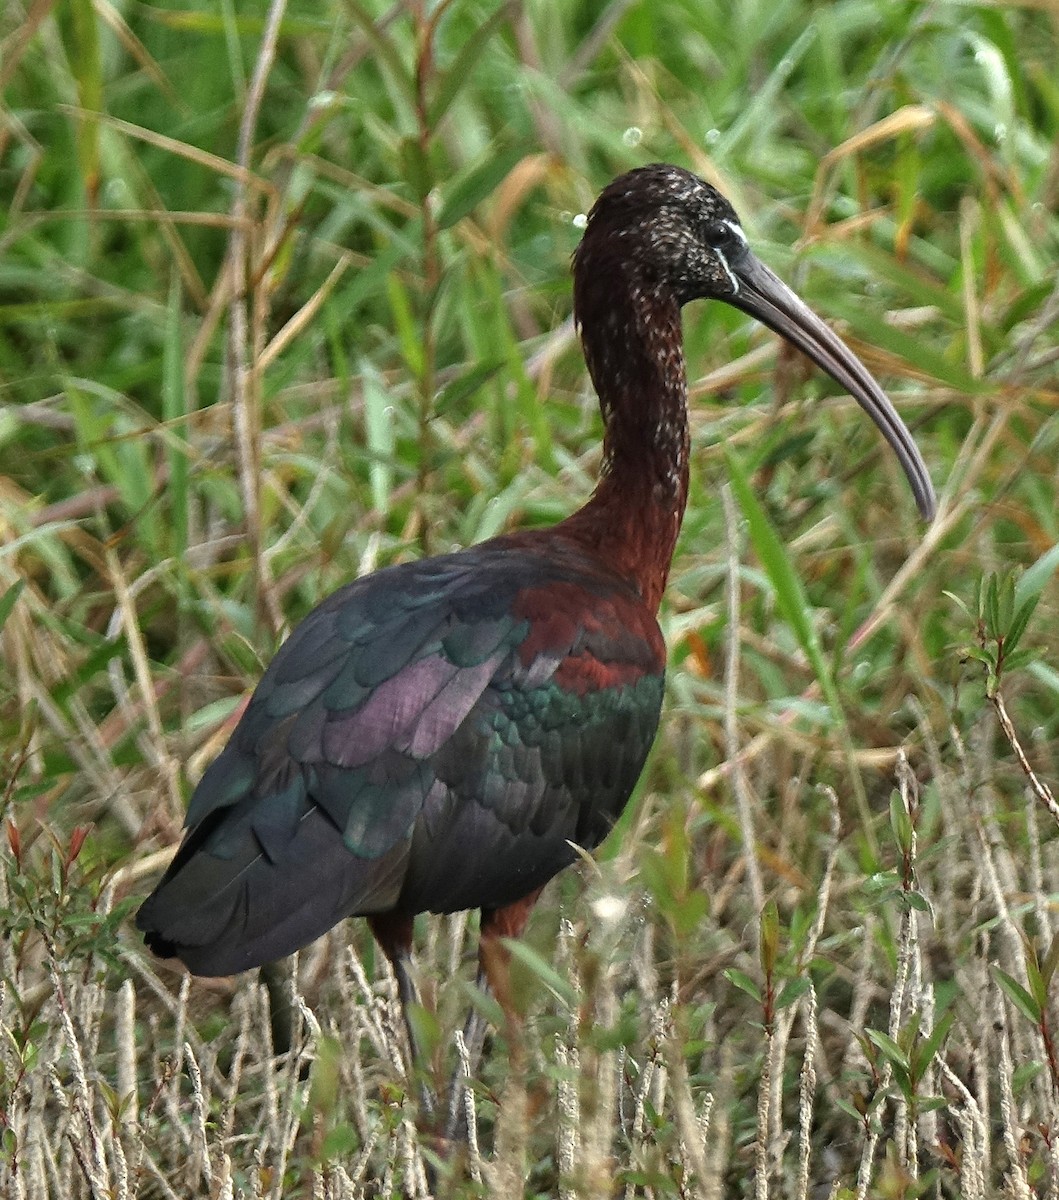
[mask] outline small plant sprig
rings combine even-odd
[[[1032,652],[1019,646],[1039,599],[1039,589],[1028,591],[1011,571],[1002,574],[992,573],[980,579],[975,615],[976,645],[964,647],[964,657],[982,662],[986,669],[986,695],[995,703],[1004,674],[1022,667],[1032,660]],[[965,604],[957,600],[967,613],[971,615]]]
[[[1047,555],[1017,579],[1012,572],[992,573],[980,581],[975,614],[959,598],[947,593],[975,621],[976,643],[962,647],[963,658],[983,663],[986,671],[986,695],[995,710],[1002,730],[1036,799],[1047,809],[1055,822],[1059,826],[1059,806],[1050,788],[1035,772],[1024,750],[1007,708],[1002,688],[1005,675],[1033,660],[1033,651],[1019,647],[1044,586],[1052,571],[1051,555]]]
[[[52,959],[67,964],[97,958],[118,969],[117,930],[136,900],[130,899],[112,907],[102,906],[103,880],[99,866],[83,868],[80,860],[91,826],[74,827],[65,845],[50,827],[41,825],[43,835],[27,845],[17,824],[10,818],[5,825],[7,851],[3,865],[10,904],[0,908],[0,936],[10,939],[17,964],[22,962],[34,937],[42,939]]]
[[[890,823],[896,847],[900,857],[899,865],[891,869],[878,872],[867,882],[867,889],[875,903],[886,903],[895,899],[906,911],[912,909],[934,918],[929,898],[919,889],[916,878],[917,830],[920,811],[918,801],[907,802],[908,796],[893,788],[890,799]]]
[[[946,1108],[949,1104],[945,1097],[922,1093],[921,1087],[955,1019],[955,1011],[950,1008],[937,1020],[929,1032],[922,1030],[922,1013],[914,1012],[895,1038],[880,1030],[867,1029],[864,1035],[857,1034],[877,1088],[883,1080],[882,1062],[888,1064],[892,1078],[907,1104],[910,1124],[914,1127],[922,1113]],[[878,1106],[870,1102],[863,1112],[843,1102],[840,1106],[867,1121],[868,1113]]]
[[[1023,931],[1022,936],[1025,951],[1026,987],[1021,984],[996,964],[991,964],[991,971],[1000,989],[1017,1010],[1033,1024],[1039,1032],[1045,1053],[1054,1094],[1059,1097],[1059,1052],[1056,1045],[1056,1035],[1050,1012],[1050,998],[1059,961],[1059,935],[1053,937],[1043,959],[1034,940]]]
[[[761,1007],[763,1028],[771,1037],[777,1015],[794,1003],[809,989],[811,981],[807,973],[802,972],[796,945],[786,953],[781,953],[781,925],[776,901],[769,899],[761,913],[759,954],[764,984],[763,988],[746,973],[734,968],[725,969],[724,976],[728,981],[751,997]],[[791,927],[791,943],[797,943],[804,934],[804,927]]]

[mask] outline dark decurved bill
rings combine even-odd
[[[898,457],[912,488],[919,511],[926,521],[932,519],[936,509],[935,493],[924,461],[908,429],[886,395],[859,359],[805,303],[766,266],[747,251],[728,264],[739,289],[724,300],[753,316],[806,354],[852,396],[874,421]]]

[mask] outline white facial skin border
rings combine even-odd
[[[738,279],[731,269],[724,253],[715,247],[714,252],[719,260],[732,285],[733,294],[738,294],[740,288]],[[726,220],[721,223],[742,243],[743,247],[747,247],[748,243],[744,232],[738,225]]]

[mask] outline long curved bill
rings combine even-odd
[[[724,301],[753,316],[806,354],[852,396],[876,424],[894,451],[910,483],[919,511],[925,520],[932,520],[936,510],[936,497],[925,463],[908,429],[886,395],[862,363],[820,318],[776,275],[750,252],[746,251],[728,263],[737,290]]]

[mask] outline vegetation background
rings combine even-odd
[[[1056,1055],[1056,779],[1059,328],[1059,10],[1054,1],[850,0],[583,2],[265,0],[9,0],[0,21],[0,620],[4,846],[0,890],[0,1193],[5,1197],[331,1197],[417,1195],[491,1196],[1059,1196],[1059,1066]],[[693,432],[692,497],[662,616],[672,659],[663,729],[637,799],[598,859],[549,886],[517,962],[527,1009],[525,1070],[510,1073],[508,1039],[497,1035],[473,1093],[471,1142],[462,1156],[440,1157],[401,1063],[388,979],[359,921],[338,929],[284,971],[294,1049],[276,1061],[259,980],[193,981],[146,956],[128,919],[176,843],[189,788],[227,736],[229,717],[293,622],[336,585],[372,568],[559,518],[586,498],[598,463],[599,418],[571,327],[568,262],[593,195],[621,169],[660,158],[691,166],[731,195],[759,252],[849,338],[914,428],[941,492],[940,516],[925,530],[895,464],[855,405],[739,313],[708,304],[686,312]],[[437,1082],[447,1079],[470,988],[474,918],[423,920],[418,950]]]

